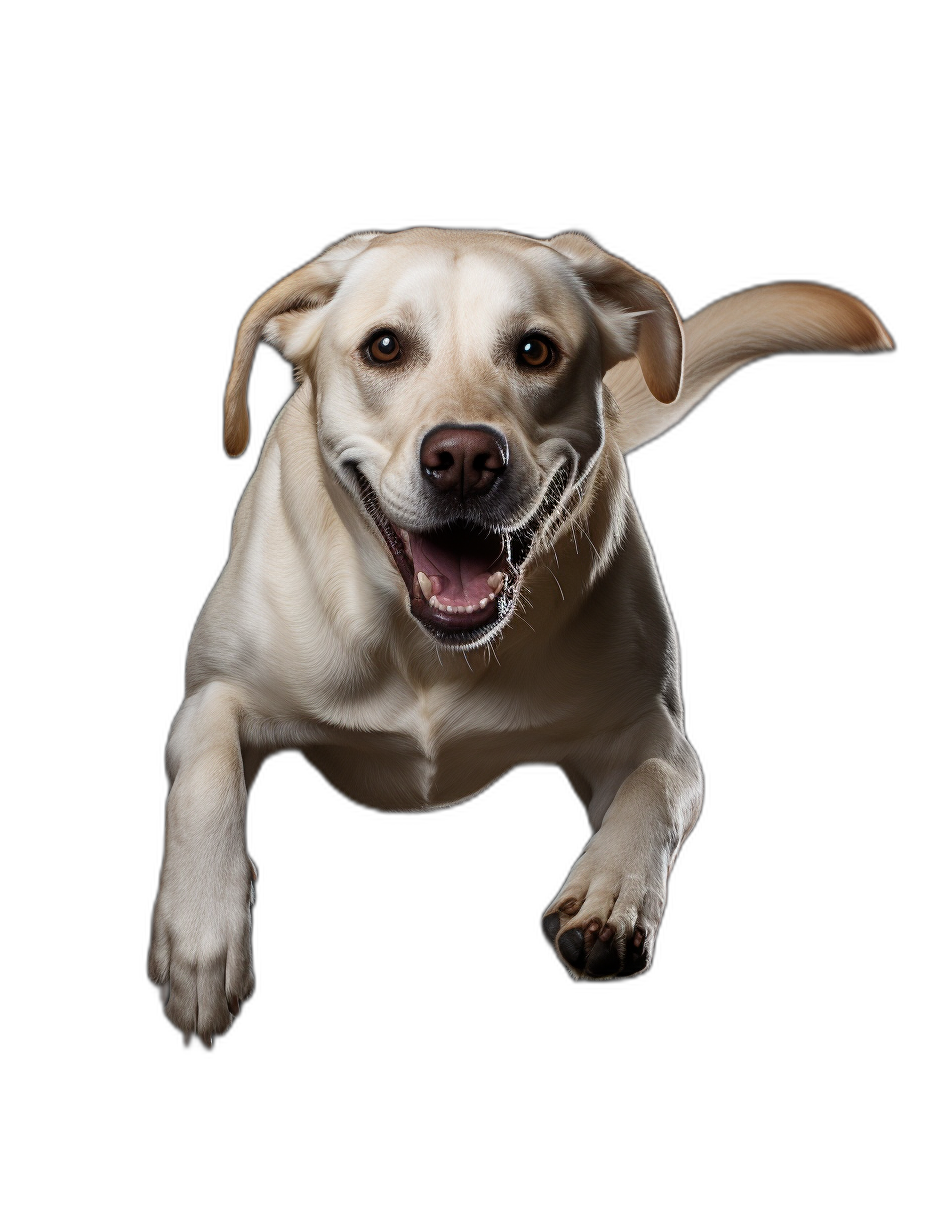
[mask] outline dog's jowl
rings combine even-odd
[[[248,443],[247,385],[256,348],[265,339],[294,366],[296,390],[272,427],[235,519],[230,557],[196,624],[189,651],[185,699],[170,731],[165,854],[153,920],[149,973],[166,991],[170,1021],[207,1041],[227,1029],[254,985],[251,950],[255,870],[246,850],[245,803],[262,759],[279,748],[300,748],[340,790],[366,805],[393,810],[426,809],[471,797],[518,763],[545,761],[561,765],[589,813],[593,835],[543,916],[543,931],[568,972],[591,980],[637,974],[651,964],[672,865],[701,808],[701,770],[684,730],[673,625],[628,485],[623,454],[673,425],[722,378],[754,358],[787,350],[887,350],[893,343],[875,315],[858,299],[819,284],[779,283],[730,295],[683,323],[663,286],[576,232],[540,240],[502,232],[417,230],[352,235],[279,282],[252,305],[240,328],[226,398],[225,445],[239,455]]]

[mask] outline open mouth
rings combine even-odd
[[[409,592],[411,614],[437,639],[463,649],[485,643],[491,634],[505,623],[514,606],[522,566],[529,555],[536,535],[558,506],[569,476],[566,466],[556,473],[536,514],[526,526],[511,532],[487,528],[467,519],[455,519],[426,534],[398,528],[386,517],[369,482],[360,471],[356,471],[362,504],[383,537]]]

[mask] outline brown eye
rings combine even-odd
[[[395,336],[387,332],[383,332],[375,335],[368,344],[367,349],[368,356],[377,363],[385,364],[393,362],[400,356],[400,348],[398,340]]]
[[[536,369],[546,367],[552,363],[556,354],[553,344],[546,338],[539,334],[529,334],[518,343],[516,351],[519,363],[525,366]]]

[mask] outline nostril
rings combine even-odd
[[[420,447],[420,461],[426,478],[439,490],[455,494],[461,499],[484,494],[494,485],[508,464],[508,444],[504,435],[497,430],[479,425],[444,425],[427,433]]]

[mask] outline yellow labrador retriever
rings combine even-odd
[[[543,918],[544,931],[570,973],[594,979],[634,975],[651,963],[672,865],[702,806],[700,765],[684,733],[673,623],[628,486],[623,454],[673,425],[722,378],[750,360],[781,350],[890,350],[893,341],[862,302],[828,286],[787,282],[744,291],[707,307],[683,325],[664,287],[577,232],[542,240],[502,232],[421,229],[351,235],[272,287],[249,310],[240,329],[226,397],[225,446],[239,455],[248,443],[247,385],[256,348],[263,338],[293,364],[297,389],[272,427],[235,518],[230,558],[197,623],[189,650],[186,697],[170,733],[165,856],[153,919],[149,974],[167,987],[166,1012],[175,1026],[209,1040],[227,1029],[254,985],[251,942],[254,869],[246,850],[246,799],[262,758],[281,748],[299,748],[340,790],[366,805],[391,810],[427,809],[470,798],[520,762],[551,762],[562,766],[589,813],[593,834]]]

